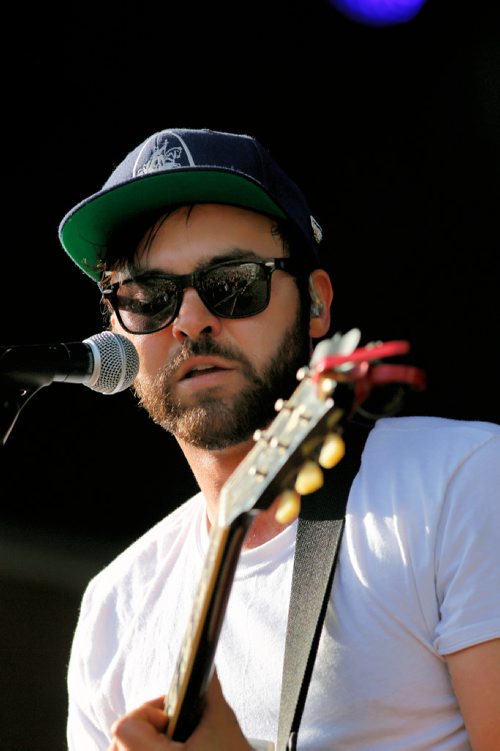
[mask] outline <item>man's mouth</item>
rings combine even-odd
[[[210,357],[194,357],[184,362],[178,369],[176,379],[178,383],[182,383],[187,380],[192,381],[199,378],[200,384],[205,383],[208,385],[210,379],[214,380],[215,385],[215,379],[224,374],[227,374],[234,370],[230,363],[227,363],[220,358]]]
[[[192,378],[200,374],[206,374],[212,372],[216,372],[221,371],[226,369],[214,366],[207,365],[205,366],[195,366],[184,375],[181,380],[184,380]]]

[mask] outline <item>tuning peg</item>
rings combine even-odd
[[[295,485],[295,490],[301,495],[306,495],[312,493],[321,487],[322,487],[324,481],[323,472],[317,463],[311,460],[309,460],[304,463],[296,478]]]
[[[300,512],[301,503],[300,494],[295,490],[290,489],[283,491],[279,497],[278,507],[274,518],[281,524],[286,524],[295,520]]]
[[[343,457],[345,453],[345,444],[343,438],[337,433],[331,433],[326,436],[320,452],[318,460],[319,464],[324,468],[329,469],[335,466]]]
[[[332,394],[336,387],[336,380],[326,377],[321,380],[320,385],[320,391],[324,398],[328,398]]]

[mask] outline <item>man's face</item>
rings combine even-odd
[[[294,278],[282,270],[273,272],[270,303],[264,311],[248,318],[234,319],[220,318],[209,311],[193,288],[185,289],[181,306],[175,319],[168,327],[156,333],[130,337],[139,351],[141,366],[135,387],[143,405],[155,421],[182,441],[206,449],[222,449],[248,440],[256,429],[269,423],[275,415],[274,404],[279,397],[288,397],[297,384],[296,375],[298,368],[307,363],[310,355],[308,325],[302,322],[298,290]],[[229,206],[207,204],[195,206],[190,213],[183,207],[160,221],[145,236],[138,247],[137,262],[140,270],[155,270],[170,274],[187,274],[216,260],[228,260],[243,253],[265,259],[284,256],[281,238],[272,233],[273,221],[257,213]]]

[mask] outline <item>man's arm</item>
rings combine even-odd
[[[498,751],[500,747],[500,639],[495,639],[456,652],[445,656],[450,672],[453,688],[456,694],[473,750],[478,751]]]

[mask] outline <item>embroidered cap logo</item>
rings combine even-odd
[[[179,135],[170,131],[164,131],[156,136],[145,144],[138,156],[133,169],[133,175],[134,177],[159,171],[174,169],[187,166],[196,166],[191,153],[184,141]]]

